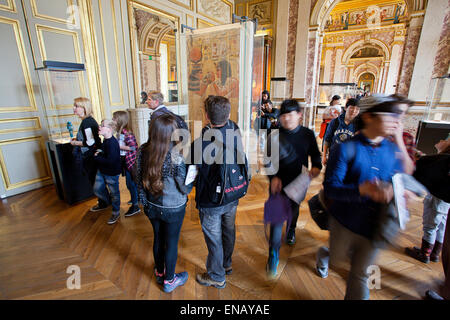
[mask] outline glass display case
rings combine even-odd
[[[43,124],[47,127],[48,139],[60,143],[66,143],[70,142],[71,134],[68,128],[71,125],[73,129],[72,135],[76,136],[77,130],[82,120],[73,113],[73,99],[82,96],[86,97],[86,80],[84,76],[84,65],[75,63],[65,63],[54,61],[43,61],[44,67],[37,68],[43,106],[44,116],[45,120]]]
[[[450,122],[450,75],[446,75],[448,76],[433,78],[431,81],[428,96],[426,103],[426,107],[427,109],[425,114],[423,120],[429,121],[442,122]]]
[[[242,21],[237,23],[192,30],[188,28],[180,34],[181,40],[185,43],[186,53],[182,59],[183,68],[185,72],[187,85],[183,84],[188,93],[188,120],[191,125],[195,122],[194,126],[203,127],[206,123],[203,105],[205,99],[210,95],[216,95],[223,96],[229,99],[231,106],[230,119],[237,123],[243,133],[249,131],[251,126],[252,102],[256,96],[252,93],[253,86],[257,82],[253,77],[254,34],[255,30],[253,21]],[[194,139],[200,134],[200,130],[190,131]],[[248,146],[248,137],[244,137],[244,145]]]
[[[71,205],[94,196],[92,187],[86,174],[83,173],[82,167],[74,156],[74,148],[70,143],[72,137],[76,137],[81,120],[73,111],[73,99],[80,96],[86,96],[86,91],[84,69],[84,65],[82,64],[51,61],[43,61],[44,66],[36,69],[38,76],[43,107],[44,126],[47,130],[47,139],[46,143],[47,153],[55,187],[59,197]]]
[[[419,123],[416,138],[417,148],[427,154],[434,154],[437,152],[434,145],[441,140],[445,140],[448,136],[450,132],[450,75],[434,78],[431,81],[428,95],[426,103],[426,110],[422,119]]]
[[[354,83],[319,83],[318,96],[318,105],[326,107],[330,104],[331,99],[334,95],[338,95],[342,98],[341,103],[345,105],[345,101],[349,98],[355,97],[358,93],[357,85]]]
[[[168,101],[172,103],[173,102],[178,102],[178,82],[176,81],[169,81],[168,84]]]

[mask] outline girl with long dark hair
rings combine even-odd
[[[153,250],[155,265],[155,274],[157,282],[162,285],[165,292],[170,292],[187,281],[188,277],[188,272],[175,273],[179,236],[184,217],[188,194],[192,188],[192,184],[185,186],[186,166],[183,156],[174,148],[176,144],[171,138],[173,133],[177,128],[177,120],[173,114],[163,114],[151,120],[149,128],[149,141],[140,147],[137,158],[137,182],[140,200],[143,205],[145,213],[149,218],[154,230],[154,237]]]

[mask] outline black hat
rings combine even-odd
[[[334,95],[332,98],[332,102],[334,100],[339,100],[342,98],[338,95]]]
[[[285,113],[289,113],[293,111],[301,112],[300,107],[297,101],[292,99],[288,99],[283,101],[280,108],[280,116]]]

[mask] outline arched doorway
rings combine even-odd
[[[374,91],[374,87],[375,77],[372,73],[367,72],[362,74],[361,75],[358,80],[358,87],[362,89],[363,89],[364,92],[372,93]]]

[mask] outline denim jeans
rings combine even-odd
[[[158,218],[153,218],[149,219],[153,227],[154,235],[153,252],[156,268],[159,273],[165,273],[165,280],[172,280],[174,276],[177,259],[178,249],[178,243],[181,229],[184,218],[185,205],[182,207],[183,213],[180,214],[180,219],[173,222],[169,223]]]
[[[108,205],[111,204],[113,213],[118,213],[120,210],[120,200],[119,179],[119,175],[111,176],[103,174],[99,171],[97,171],[96,179],[94,186],[94,193],[103,203]]]
[[[223,210],[223,207],[214,208],[214,209],[209,208],[204,210],[201,207],[199,210],[201,225],[208,251],[208,255],[206,263],[207,272],[212,280],[221,282],[225,280],[225,268],[231,267],[232,261],[232,254],[234,249],[235,239],[235,221],[237,205],[232,205]]]
[[[281,245],[282,237],[282,233],[283,223],[278,223],[280,224],[271,224],[270,226],[269,247],[269,255],[272,250],[274,250],[277,252],[279,252]]]
[[[138,204],[138,194],[137,187],[131,176],[131,172],[127,169],[125,169],[126,185],[130,193],[132,205],[135,206],[139,205]]]
[[[344,260],[350,257],[350,272],[348,276],[345,297],[346,300],[368,300],[370,295],[367,283],[368,277],[367,268],[374,263],[379,250],[375,247],[369,239],[354,233],[339,223],[334,217],[330,216],[330,245],[329,249],[330,255],[330,265],[333,267],[341,268]]]
[[[423,239],[429,243],[434,245],[435,241],[443,243],[448,212],[450,207],[450,204],[443,201],[431,195],[427,195],[424,200],[423,219],[423,230],[424,232]]]

